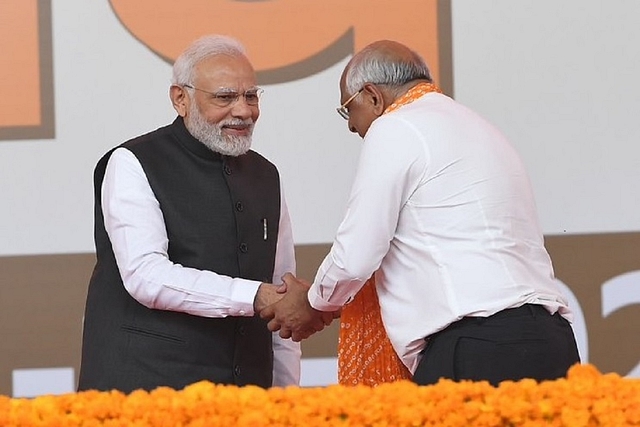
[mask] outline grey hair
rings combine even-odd
[[[244,46],[237,40],[231,37],[222,35],[207,35],[196,40],[180,54],[173,64],[172,79],[171,84],[178,85],[191,84],[194,77],[194,67],[201,61],[211,56],[222,54],[233,56],[246,56],[246,51]]]
[[[413,51],[410,59],[403,58],[392,56],[378,50],[372,46],[367,46],[352,58],[345,76],[345,86],[348,93],[354,93],[361,89],[365,83],[382,84],[392,87],[399,87],[413,80],[422,79],[433,82],[428,67],[422,57]]]

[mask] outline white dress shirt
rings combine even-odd
[[[341,224],[330,252],[321,265],[309,293],[309,301],[314,308],[325,311],[336,310],[352,298],[374,271],[384,325],[395,350],[412,373],[419,363],[419,354],[425,344],[425,338],[465,316],[489,316],[499,311],[529,303],[543,304],[552,314],[557,311],[569,318],[570,314],[554,275],[550,259],[544,247],[529,179],[515,150],[501,133],[475,113],[442,94],[431,93],[375,120],[365,136],[345,218]]]
[[[148,308],[177,311],[205,317],[254,316],[253,302],[261,282],[219,275],[213,272],[184,267],[168,259],[168,240],[162,212],[141,165],[135,155],[125,148],[118,148],[112,154],[108,162],[102,187],[102,205],[106,230],[111,241],[116,261],[125,287],[131,296]],[[283,340],[274,332],[273,337],[274,361],[274,386],[298,385],[300,377],[300,345],[289,340]],[[273,278],[273,283],[281,283],[281,277],[287,272],[295,273],[294,245],[289,214],[281,187],[281,212]]]

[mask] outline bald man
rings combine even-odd
[[[347,210],[329,254],[323,261],[311,286],[289,274],[285,279],[288,291],[284,298],[261,312],[272,330],[280,330],[280,336],[300,341],[322,327],[326,313],[338,311],[352,300],[369,277],[374,274],[382,322],[395,351],[417,384],[432,384],[443,378],[458,380],[486,380],[492,383],[523,378],[552,379],[564,376],[571,365],[580,361],[570,322],[571,313],[554,274],[537,216],[532,189],[522,161],[505,136],[479,115],[445,95],[433,83],[428,68],[420,55],[398,42],[382,40],[365,47],[350,60],[340,78],[341,105],[337,112],[347,121],[349,129],[364,139]]]

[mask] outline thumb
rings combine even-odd
[[[276,293],[281,294],[282,294],[286,293],[287,289],[287,287],[286,283],[283,283],[276,288]]]

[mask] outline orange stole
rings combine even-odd
[[[382,383],[411,378],[411,373],[401,361],[391,344],[384,328],[382,321],[377,293],[375,287],[375,280],[373,275],[365,284],[350,303],[343,307],[341,315],[338,346],[338,380],[340,385],[356,385],[360,384],[375,386]],[[430,92],[442,93],[438,87],[430,83],[420,83],[412,88],[400,97],[385,110],[385,114],[411,102]]]
[[[343,307],[340,319],[340,326],[338,346],[338,380],[340,385],[356,385],[360,384],[375,386],[382,383],[411,378],[411,374],[398,357],[388,338],[382,322],[374,278],[372,277],[365,284],[352,301]]]

